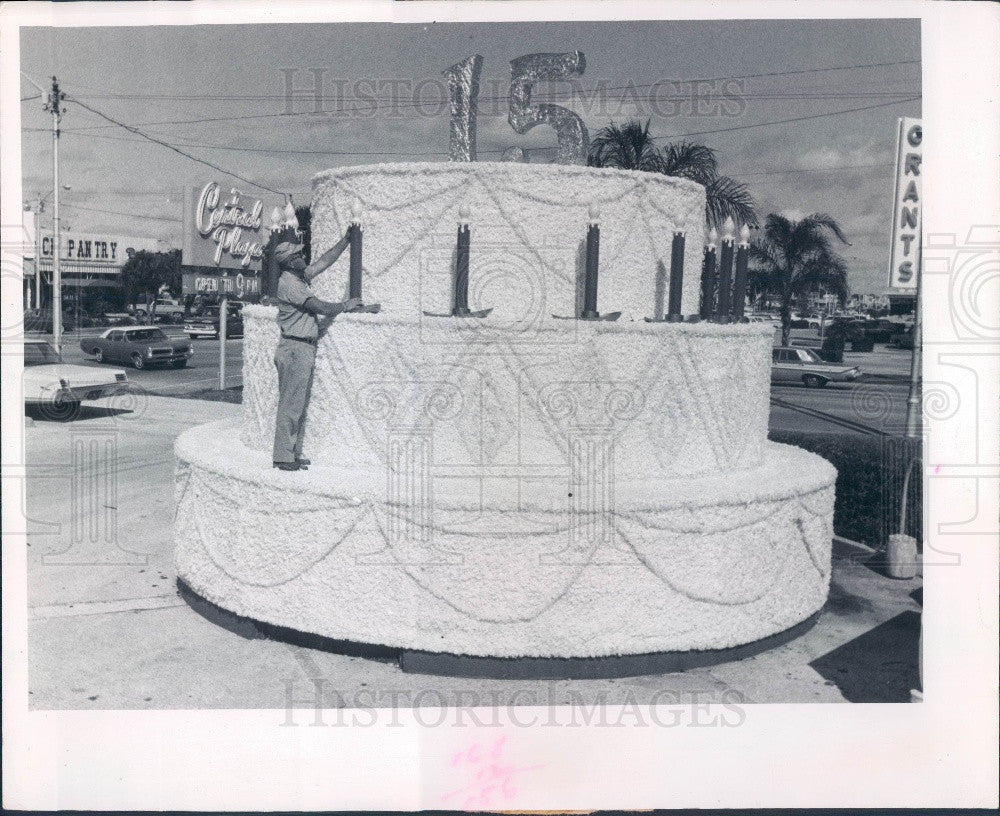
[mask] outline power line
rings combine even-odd
[[[40,99],[42,95],[41,94],[37,94],[33,96],[19,98],[21,102],[34,101],[32,100]]]
[[[444,155],[445,151],[408,152],[404,151],[339,151],[309,150],[245,147],[200,143],[178,142],[181,146],[197,147],[245,152],[284,154],[366,156],[437,156]],[[895,166],[892,162],[879,163],[846,164],[820,168],[800,168],[739,172],[739,178],[780,175],[837,172],[849,169],[889,168]],[[90,138],[98,138],[139,144],[140,140],[122,138],[101,134],[89,134],[83,134]],[[531,148],[532,151],[554,151],[556,147],[548,146],[539,148]],[[501,148],[494,150],[480,150],[479,153],[496,154],[504,152]],[[163,195],[160,193],[144,193],[144,195]],[[123,215],[128,213],[113,213]]]
[[[878,109],[914,101],[918,101],[921,97],[917,96],[912,98],[896,100],[892,102],[878,104],[870,106],[827,112],[811,115],[731,127],[712,130],[664,136],[650,137],[655,140],[666,139],[675,139],[719,133],[737,131],[777,124],[783,124],[811,120],[825,117]]]
[[[824,168],[800,168],[781,170],[776,170],[753,172],[739,172],[739,178],[777,175],[839,171],[847,169],[879,168],[888,167],[894,167],[895,165],[891,163],[859,164],[847,164]]]
[[[755,74],[738,74],[687,79],[670,79],[649,83],[622,85],[603,90],[627,90],[633,88],[653,87],[664,81],[688,83],[725,80],[726,79],[750,79],[824,72],[915,64],[920,64],[919,59],[889,62],[857,64],[842,66],[834,66]],[[157,94],[105,93],[103,94],[82,94],[77,98],[92,99],[131,99],[193,101],[200,100],[213,101],[217,100],[254,101],[285,98],[286,94],[264,94],[238,95],[229,93],[219,94]],[[507,101],[509,96],[488,97],[489,101]],[[308,94],[310,89],[294,89],[297,94]],[[322,100],[329,101],[329,97]]]
[[[731,132],[772,125],[791,123],[888,107],[909,102],[917,101],[922,97],[916,96],[885,103],[834,111],[830,111],[798,117],[755,123],[705,131],[650,137],[654,140],[675,139],[726,132]],[[242,147],[226,145],[217,145],[194,142],[178,142],[184,146],[248,152],[303,154],[308,155],[361,155],[365,156],[392,155],[443,155],[445,151],[416,152],[394,151],[336,151],[314,150],[295,150],[271,148]],[[62,131],[98,138],[113,138],[103,134],[85,133],[79,129]],[[169,146],[144,134],[130,126],[122,125],[128,130],[152,141]],[[482,153],[500,153],[500,150],[481,150]],[[535,148],[544,150],[553,148]]]
[[[912,94],[914,91],[894,90],[836,90],[826,86],[810,86],[801,88],[785,90],[773,89],[762,89],[754,91],[741,91],[739,95],[744,98],[761,99],[864,98]],[[289,100],[286,94],[237,95],[227,94],[188,96],[178,95],[149,98],[141,95],[117,95],[109,98],[118,101],[142,100],[146,102],[164,101],[223,102],[258,102]],[[660,83],[638,84],[616,87],[596,87],[578,95],[578,89],[553,91],[545,93],[533,92],[532,98],[542,101],[580,96],[584,98],[602,95],[610,91],[637,91],[663,83],[678,84],[689,84],[708,80],[681,81],[677,80],[665,80]],[[397,99],[386,100],[354,96],[320,97],[318,101],[325,102],[359,101],[374,111],[384,107],[393,110],[404,108],[443,107],[446,100],[426,101],[401,101]],[[317,98],[307,90],[295,89],[296,97],[290,101],[315,102]],[[489,103],[509,101],[510,96],[480,97],[477,103],[481,107]],[[671,96],[657,96],[652,98],[663,101],[683,100],[691,97],[691,93],[677,93]],[[627,97],[616,97],[608,101],[621,101]],[[287,111],[281,115],[298,115],[293,111]],[[329,113],[349,112],[340,108]],[[809,93],[813,88],[817,88],[816,92]],[[316,111],[301,112],[315,114]]]
[[[79,205],[66,204],[62,205],[70,209],[103,214],[137,218],[149,220],[166,221],[173,223],[178,223],[181,219],[177,217],[159,216],[107,210]]]
[[[748,79],[856,69],[919,64],[919,59],[902,61],[835,66],[779,72],[695,78],[686,80],[661,80],[651,83],[632,84],[599,89],[603,92],[611,90],[627,90],[653,87],[667,81],[679,81],[688,83],[716,81],[731,79]],[[255,101],[286,98],[284,94],[235,96],[231,94],[219,95],[135,95],[131,94],[107,95],[90,94],[77,98],[157,99],[187,101],[202,99],[209,101],[229,100],[242,101]],[[184,120],[164,120],[140,123],[140,126],[208,123],[212,122],[314,115],[332,116],[337,113],[357,113],[353,111],[336,110],[327,112],[307,111],[220,117],[206,117]],[[407,103],[394,100],[386,105],[391,111],[406,107],[419,108],[431,103],[413,102]],[[574,91],[554,91],[547,94],[533,94],[537,100],[552,99],[574,94]],[[480,105],[492,101],[509,101],[509,95],[480,99]],[[379,108],[375,100],[364,100],[365,104],[374,104],[373,113]],[[308,89],[295,89],[298,94],[308,94]],[[839,97],[834,94],[831,98],[849,98],[843,95]],[[794,95],[774,98],[794,98]],[[91,129],[103,128],[108,126],[95,126]],[[332,100],[321,97],[321,102]]]
[[[285,111],[278,113],[237,115],[214,117],[203,117],[181,120],[159,120],[140,123],[141,126],[151,126],[196,124],[309,116],[322,117],[327,120],[342,116],[351,117],[362,113],[366,116],[374,115],[380,108],[374,101],[351,99],[366,105],[374,105],[372,109],[359,110],[344,108],[316,111]],[[741,93],[738,98],[756,101],[808,101],[820,99],[850,99],[883,98],[887,96],[912,96],[914,91],[895,91],[882,93],[835,93],[806,95],[790,93]],[[413,109],[430,107],[441,108],[444,102],[405,102],[393,101],[385,103],[384,109],[390,113],[405,108]],[[652,100],[643,101],[661,103],[689,101],[691,97],[688,93],[670,96],[659,96]],[[573,92],[556,94],[533,94],[536,100],[558,99]],[[505,116],[507,111],[492,112],[481,110],[485,103],[481,99],[478,112],[480,116]],[[106,129],[107,125],[97,125],[77,129],[78,131]],[[625,97],[617,97],[604,102],[619,102],[632,101]],[[510,97],[499,97],[492,101],[506,101]]]
[[[352,117],[361,113],[365,116],[374,115],[378,108],[371,111],[362,111],[344,108],[328,111],[298,111],[264,114],[254,114],[214,117],[204,117],[182,120],[160,120],[140,123],[141,126],[155,126],[210,123],[267,119],[289,118],[307,116],[323,117],[325,122],[341,117]],[[897,91],[884,93],[836,93],[808,95],[785,93],[762,94],[758,95],[743,93],[737,96],[742,101],[802,101],[883,98],[887,96],[901,97],[887,104],[910,101],[921,96],[913,91]],[[639,102],[663,104],[689,101],[691,97],[685,93],[671,96],[659,96],[654,99],[644,99]],[[395,103],[386,105],[386,110],[393,111],[406,107],[414,108],[431,106],[435,103]],[[81,133],[105,129],[112,125],[95,125],[75,128],[71,131]],[[634,101],[625,96],[602,100],[603,103],[620,103]],[[479,116],[506,116],[506,111],[490,112],[479,110]],[[48,132],[47,128],[21,128],[25,132]],[[534,96],[539,100],[552,97]]]
[[[112,123],[119,126],[132,133],[168,149],[194,161],[205,165],[220,172],[258,188],[281,195],[285,195],[280,191],[260,184],[210,162],[192,155],[162,140],[148,135],[135,127],[119,121],[108,115],[72,97],[66,96],[68,100]]]

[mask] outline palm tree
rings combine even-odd
[[[705,145],[683,141],[670,144],[659,150],[649,134],[650,119],[643,125],[635,118],[620,126],[613,122],[598,132],[589,145],[588,166],[639,170],[690,179],[706,187],[706,221],[717,226],[728,217],[752,227],[759,226],[754,211],[754,202],[745,185],[729,177],[718,175],[715,151]]]
[[[791,309],[793,302],[820,287],[838,296],[842,304],[848,294],[846,261],[832,250],[829,232],[845,244],[850,245],[836,221],[827,214],[815,213],[797,221],[773,213],[768,216],[762,235],[750,244],[750,261],[756,286],[779,297],[782,326],[782,345],[787,345],[790,333]]]
[[[620,127],[613,122],[599,132],[590,143],[588,154],[588,166],[638,170],[650,172],[661,172],[663,165],[662,158],[649,133],[650,119],[643,127],[638,120],[630,120]]]

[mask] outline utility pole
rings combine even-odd
[[[917,278],[914,307],[913,347],[911,361],[910,380],[907,404],[906,437],[913,439],[919,438],[921,434],[921,423],[922,333],[921,304],[922,272],[922,232],[918,239],[918,257]]]
[[[59,206],[59,163],[58,156],[59,134],[59,124],[63,110],[61,103],[65,96],[60,90],[57,78],[53,75],[51,89],[44,109],[52,114],[53,140],[53,272],[52,280],[53,290],[52,312],[53,318],[53,344],[57,352],[61,354],[62,334],[61,267],[60,260],[61,248]]]

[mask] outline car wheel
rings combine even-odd
[[[177,360],[172,363],[172,367],[175,369],[181,369],[185,367],[187,363],[187,360]]]
[[[99,348],[95,348],[93,352],[96,362],[100,363],[104,363],[104,357],[103,350]]]
[[[827,381],[823,378],[816,375],[805,375],[803,378],[804,385],[809,388],[821,388],[825,386]]]
[[[137,353],[133,353],[131,357],[131,361],[134,368],[138,370],[143,369],[145,365],[145,361],[141,354]]]

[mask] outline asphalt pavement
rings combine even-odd
[[[169,366],[150,367],[138,371],[130,366],[116,363],[98,363],[81,349],[81,340],[99,336],[104,329],[98,329],[63,334],[63,360],[68,363],[101,368],[126,370],[130,382],[147,393],[171,396],[176,395],[180,396],[219,388],[220,352],[220,340],[204,338],[191,340],[194,354],[184,369],[174,369]],[[226,368],[225,387],[230,388],[242,386],[243,338],[231,338],[226,341]],[[160,325],[169,337],[186,337],[179,325]]]

